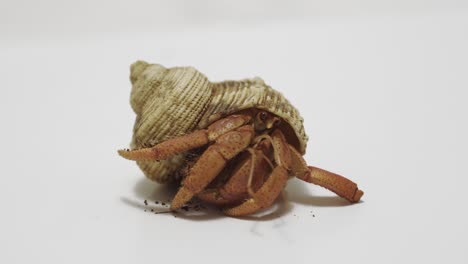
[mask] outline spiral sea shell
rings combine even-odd
[[[130,78],[133,86],[130,101],[133,109],[137,116],[134,126],[131,148],[136,149],[155,145],[165,140],[178,136],[184,135],[198,129],[206,128],[211,123],[227,115],[249,108],[256,108],[268,111],[282,118],[286,122],[282,126],[282,130],[289,142],[304,155],[308,138],[304,131],[303,120],[296,108],[281,94],[265,84],[263,80],[258,77],[239,81],[228,81],[212,83],[201,73],[192,67],[182,67],[166,68],[157,64],[152,64],[142,61],[137,61],[131,65],[131,73]],[[148,178],[163,183],[173,180],[178,180],[174,174],[185,162],[184,155],[182,154],[163,161],[137,161],[138,165]]]

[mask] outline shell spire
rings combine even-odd
[[[131,93],[130,103],[137,116],[133,130],[133,137],[130,147],[136,149],[155,145],[170,138],[183,135],[195,129],[211,98],[211,87],[207,78],[192,67],[177,67],[168,69],[158,64],[149,64],[143,61],[138,61],[131,65],[130,79],[133,85]],[[184,155],[178,155],[169,159],[157,162],[153,161],[137,161],[139,166],[148,178],[161,182],[166,182],[172,180],[172,176],[184,161]]]

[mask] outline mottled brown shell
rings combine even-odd
[[[157,64],[149,64],[143,61],[138,61],[131,65],[131,74],[130,78],[133,86],[130,100],[133,109],[137,115],[134,127],[131,149],[136,149],[155,145],[167,139],[186,134],[198,129],[205,128],[213,122],[225,116],[245,109],[254,108],[262,109],[275,114],[287,122],[281,127],[289,141],[304,155],[308,138],[304,131],[303,120],[296,108],[292,106],[284,96],[267,85],[260,78],[212,83],[201,73],[191,67],[182,67],[166,68]],[[166,160],[156,162],[138,161],[139,166],[148,178],[162,183],[177,179],[174,174],[184,163],[184,155],[182,154]]]

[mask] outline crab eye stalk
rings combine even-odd
[[[260,120],[265,121],[267,117],[267,113],[263,111],[259,113],[259,116]]]

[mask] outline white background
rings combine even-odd
[[[0,1],[0,116],[1,120],[0,213],[0,263],[165,263],[174,261],[217,263],[468,263],[468,215],[466,211],[467,160],[468,12],[466,1],[255,1],[106,1],[4,1]],[[302,113],[310,140],[306,159],[311,164],[340,173],[356,181],[365,192],[361,204],[350,205],[321,188],[292,179],[271,214],[241,219],[227,218],[215,210],[207,209],[203,215],[152,214],[144,211],[143,199],[149,199],[151,208],[162,210],[150,201],[172,198],[173,189],[147,181],[135,164],[117,157],[116,149],[128,147],[134,118],[129,103],[129,65],[139,58],[168,66],[193,65],[214,81],[259,76],[285,95]]]

